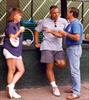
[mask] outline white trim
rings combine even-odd
[[[47,0],[43,0],[45,1],[38,7],[38,9],[34,12],[32,17],[35,16],[35,15],[44,4]],[[32,18],[28,19],[31,20],[31,19]]]
[[[0,18],[0,21],[5,17],[7,13],[5,11],[4,15]]]
[[[89,26],[89,22],[84,29],[84,33]]]
[[[80,4],[77,8],[79,9],[81,7],[82,3],[80,3]]]
[[[85,17],[89,11],[89,9],[84,13],[83,17]],[[81,17],[80,22],[82,19]]]
[[[31,2],[33,0],[30,0],[27,4],[23,9],[24,12],[25,10]],[[7,13],[5,12],[1,18],[0,17],[0,21],[5,17]],[[1,3],[2,0],[0,2]]]
[[[1,2],[3,0],[0,0],[0,4]]]
[[[73,2],[71,1],[69,1],[67,5],[67,7]]]
[[[27,7],[28,7],[32,0],[30,0],[27,4],[23,9],[24,12]]]
[[[84,13],[83,17],[87,16],[86,15],[89,11],[89,9]]]

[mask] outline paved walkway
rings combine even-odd
[[[69,86],[59,86],[60,92],[61,92],[61,96],[59,97],[55,97],[55,96],[51,94],[51,90],[47,85],[47,87],[33,88],[26,89],[28,88],[24,89],[18,89],[17,91],[20,95],[21,93],[22,98],[21,99],[17,99],[18,100],[66,100],[66,96],[69,94],[64,92],[64,91],[69,88],[71,87]],[[89,83],[84,83],[83,85],[82,83],[81,96],[79,99],[76,100],[89,100]],[[0,91],[0,100],[11,100],[9,99],[7,97],[5,91]],[[16,100],[16,99],[12,99],[12,100]]]

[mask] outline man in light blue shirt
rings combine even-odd
[[[73,94],[67,97],[67,99],[74,100],[72,99],[76,99],[80,97],[81,82],[80,73],[80,59],[82,52],[81,43],[82,45],[83,30],[83,26],[79,20],[77,18],[79,15],[79,10],[74,7],[73,7],[69,8],[69,9],[67,13],[67,18],[69,19],[70,23],[67,27],[65,31],[66,31],[66,39],[67,51],[67,55],[69,60],[70,68],[71,77],[72,89]]]

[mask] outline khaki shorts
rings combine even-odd
[[[12,58],[15,59],[22,59],[22,56],[17,57],[17,56],[12,55],[7,49],[3,49],[3,53],[6,59]]]
[[[65,56],[64,51],[54,51],[44,50],[42,51],[41,52],[41,62],[44,63],[51,63],[58,60],[64,60],[65,58]]]

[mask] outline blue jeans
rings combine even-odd
[[[69,62],[70,68],[71,77],[72,87],[73,93],[77,95],[80,95],[81,83],[80,70],[80,58],[82,54],[82,50],[81,45],[75,45],[73,46],[69,46],[67,49],[67,54]]]

